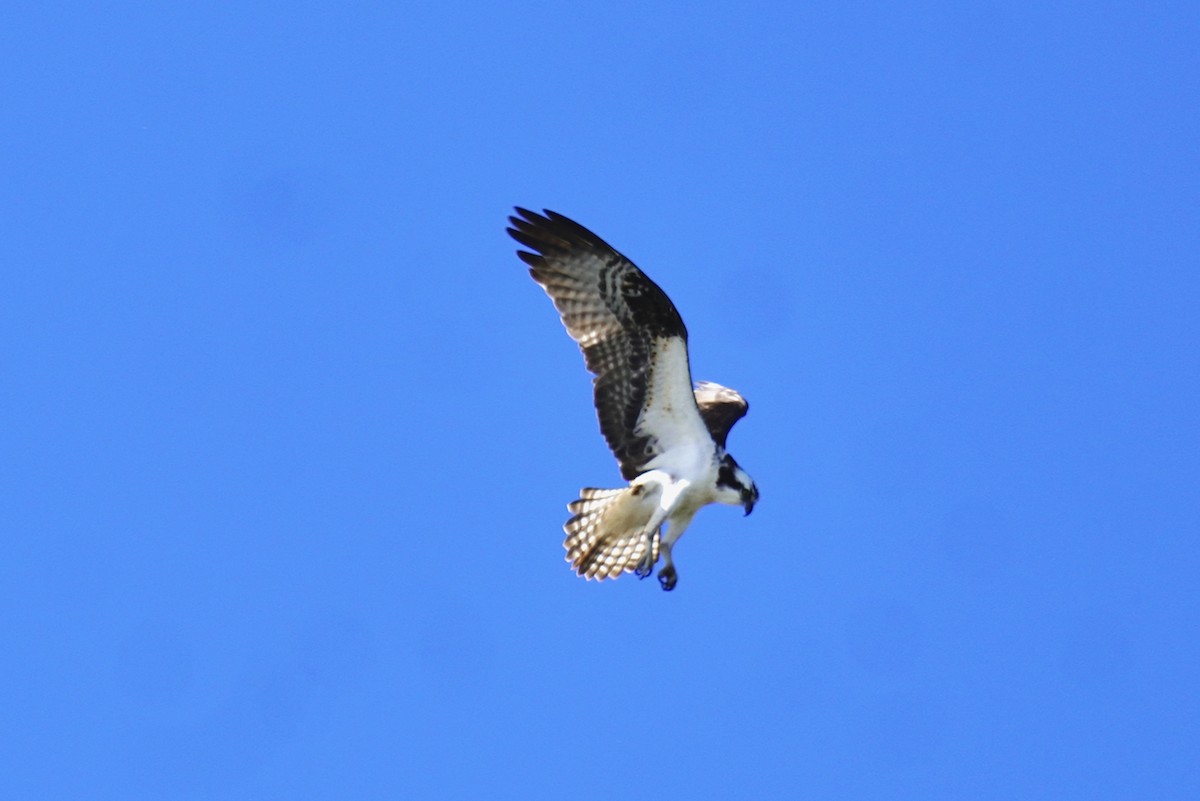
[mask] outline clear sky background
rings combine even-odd
[[[1,796],[8,799],[456,799],[461,798],[1200,799],[1200,414],[1200,8],[1194,2],[1089,4],[916,3],[171,3],[9,3],[0,30],[0,455]],[[706,508],[676,550],[681,579],[671,595],[630,575],[604,585],[577,580],[563,563],[560,527],[579,486],[616,486],[619,474],[598,433],[582,360],[503,231],[512,204],[557,210],[589,226],[645,269],[673,297],[691,331],[694,375],[740,388],[753,404],[729,446],[763,491],[756,513]]]

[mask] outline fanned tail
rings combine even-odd
[[[622,572],[632,572],[643,559],[647,545],[645,526],[647,518],[641,514],[640,487],[628,487],[620,489],[583,488],[579,499],[568,504],[568,510],[575,514],[564,526],[566,559],[578,575],[599,580],[618,577]],[[659,535],[656,530],[651,538],[653,561],[658,561]]]

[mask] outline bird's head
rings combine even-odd
[[[730,505],[742,505],[746,515],[750,514],[759,497],[759,492],[753,480],[736,462],[731,456],[725,453],[718,468],[717,487],[717,501]]]

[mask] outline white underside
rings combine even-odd
[[[661,536],[661,546],[669,559],[669,549],[682,535],[698,510],[702,507],[716,500],[715,487],[717,468],[710,455],[706,468],[687,475],[674,475],[669,471],[659,468],[644,473],[631,482],[632,486],[647,484],[656,486],[656,490],[646,494],[657,498],[658,502],[650,512],[649,518],[639,529],[652,533],[665,523],[666,527]]]
[[[659,454],[646,468],[665,468],[674,476],[699,478],[698,474],[712,459],[715,445],[699,413],[692,386],[686,345],[682,338],[659,339],[654,343],[655,351],[651,356],[652,368],[642,411],[636,424],[636,434],[653,438]]]
[[[647,470],[633,481],[632,485],[651,484],[661,488],[658,493],[659,502],[644,530],[653,531],[666,524],[661,543],[666,550],[681,536],[699,508],[716,500],[717,448],[697,409],[691,378],[686,343],[680,338],[657,340],[652,358],[653,367],[646,395],[646,405],[638,420],[637,434],[652,437],[659,454],[646,464]]]

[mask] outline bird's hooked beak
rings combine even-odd
[[[742,492],[742,503],[745,511],[743,516],[748,516],[752,511],[759,497],[757,486],[753,486]]]

